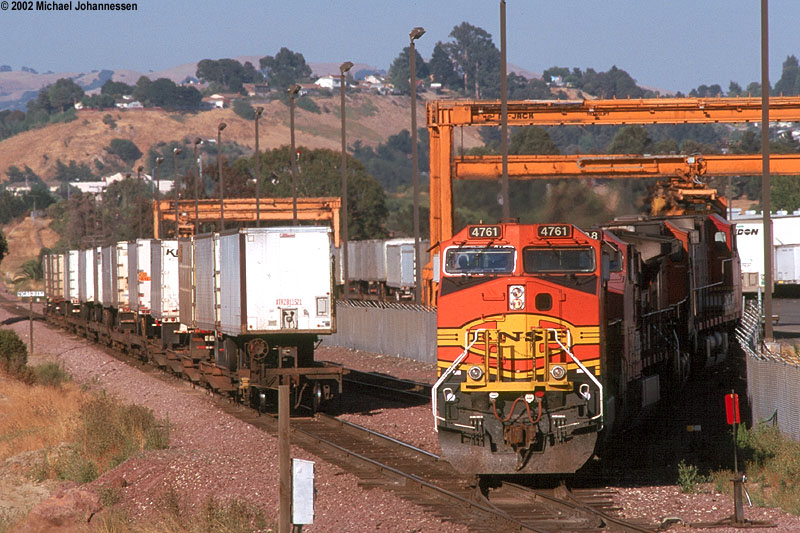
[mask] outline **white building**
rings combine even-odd
[[[111,183],[125,179],[126,174],[120,172],[106,177],[99,181],[69,182],[70,186],[78,189],[83,193],[98,194],[102,194]],[[163,194],[171,191],[173,186],[173,180],[159,180],[158,184],[159,192]],[[147,174],[141,174],[141,179],[149,184],[150,187],[154,187],[153,178]],[[136,174],[131,173],[130,176],[136,180]]]
[[[341,86],[341,76],[326,75],[317,79],[314,83],[317,87],[331,90],[335,89],[339,89]]]

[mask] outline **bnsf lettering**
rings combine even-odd
[[[735,231],[737,235],[758,235],[760,229],[756,228],[739,228]]]
[[[498,331],[499,342],[503,342],[509,340],[517,342],[521,340],[528,342],[539,342],[545,340],[543,335],[532,331],[520,332],[514,332]],[[481,331],[477,333],[478,342],[485,342],[485,331]]]

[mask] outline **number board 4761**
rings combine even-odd
[[[468,231],[469,238],[475,238],[479,239],[483,238],[490,239],[497,239],[502,237],[502,229],[500,225],[477,225],[473,226],[469,226]]]
[[[558,225],[550,224],[548,225],[539,225],[537,231],[537,235],[542,238],[572,238],[572,225],[556,224]]]

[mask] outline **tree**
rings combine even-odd
[[[8,243],[2,231],[0,229],[0,262],[2,262],[3,258],[7,255],[8,251]]]
[[[648,92],[637,86],[635,80],[625,71],[614,66],[609,71],[597,73],[591,68],[584,73],[581,79],[581,89],[600,98],[610,99],[611,98],[640,98],[648,96]]]
[[[105,149],[109,154],[117,156],[130,166],[143,155],[135,143],[127,139],[116,138],[111,140],[109,145]]]
[[[115,82],[109,79],[103,85],[101,89],[101,94],[105,95],[116,96],[132,95],[134,91],[134,87],[123,82]]]
[[[77,163],[73,160],[70,160],[67,166],[58,159],[57,158],[55,180],[64,182],[81,181],[94,181],[97,177],[88,165],[84,163]]]
[[[744,96],[744,92],[741,86],[737,83],[733,81],[730,81],[728,90],[727,95],[729,97],[733,97]]]
[[[445,45],[440,41],[435,44],[430,62],[428,64],[428,68],[433,81],[442,84],[442,87],[452,90],[462,90],[461,80],[455,68],[454,63],[448,53]],[[419,66],[416,71],[419,73]],[[409,70],[407,66],[406,70]]]
[[[263,77],[254,67],[249,61],[243,65],[239,62],[233,59],[221,59],[217,60],[205,59],[199,62],[196,72],[197,77],[208,82],[216,82],[222,85],[225,89],[235,92],[241,92],[243,89],[243,83],[251,83],[263,81]]]
[[[800,94],[800,66],[797,58],[793,55],[789,55],[782,65],[782,75],[780,79],[775,85],[774,92],[784,96],[792,96]]]
[[[363,164],[353,157],[348,155],[347,169],[348,175],[348,225],[350,239],[384,238],[386,234],[384,227],[387,215],[385,192],[378,182],[368,174]],[[341,196],[341,152],[324,149],[307,149],[301,146],[298,150],[301,155],[298,163],[297,192],[299,197]],[[292,197],[291,164],[288,147],[284,146],[260,154],[261,189],[262,197]],[[225,176],[225,193],[229,197],[229,187],[243,195],[253,196],[255,185],[251,179],[255,177],[253,157],[239,158]]]
[[[100,110],[105,109],[111,109],[115,107],[116,101],[114,97],[109,94],[95,94],[90,96],[86,95],[82,98],[81,102],[84,107],[96,109]]]
[[[471,25],[465,21],[451,30],[450,37],[456,41],[447,45],[448,54],[458,65],[458,70],[464,81],[464,91],[468,94],[473,93],[475,99],[486,98],[491,98],[499,96],[499,85],[500,53],[492,41],[491,35],[483,29]]]
[[[264,71],[271,87],[284,92],[289,86],[298,82],[310,78],[312,72],[310,67],[306,63],[304,57],[300,52],[296,53],[283,46],[275,56],[268,56],[262,57],[259,61],[260,68]]]
[[[558,148],[544,128],[535,126],[527,126],[517,130],[512,136],[510,141],[509,150],[509,154],[530,154],[555,155],[560,153]]]
[[[390,67],[387,78],[390,83],[399,90],[405,93],[410,92],[410,56],[411,50],[410,46],[404,48],[400,55],[395,59]],[[415,79],[421,81],[428,77],[429,73],[428,66],[415,47]]]
[[[554,99],[554,95],[551,92],[547,84],[543,81],[535,78],[528,80],[521,76],[511,73],[507,79],[508,97],[513,100],[536,99]]]
[[[247,100],[241,99],[236,99],[233,103],[233,109],[236,114],[243,118],[247,120],[255,120],[255,110],[251,104]]]
[[[644,126],[638,125],[631,125],[623,127],[619,130],[607,148],[607,152],[611,154],[639,154],[650,153],[652,150],[652,141],[648,136],[647,131]]]
[[[72,106],[84,96],[84,90],[72,80],[66,78],[62,78],[57,80],[55,84],[49,86],[48,93],[51,107],[63,111]]]

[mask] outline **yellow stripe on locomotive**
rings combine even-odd
[[[577,326],[551,316],[532,313],[518,313],[505,315],[494,315],[474,320],[459,328],[439,328],[437,333],[439,350],[451,349],[454,357],[464,349],[464,339],[469,338],[470,348],[462,367],[467,368],[465,380],[461,385],[461,390],[467,392],[494,392],[513,391],[528,392],[573,390],[574,382],[569,378],[582,371],[561,346],[568,348],[594,376],[600,376],[599,326]],[[440,371],[446,369],[451,363],[439,360]]]

